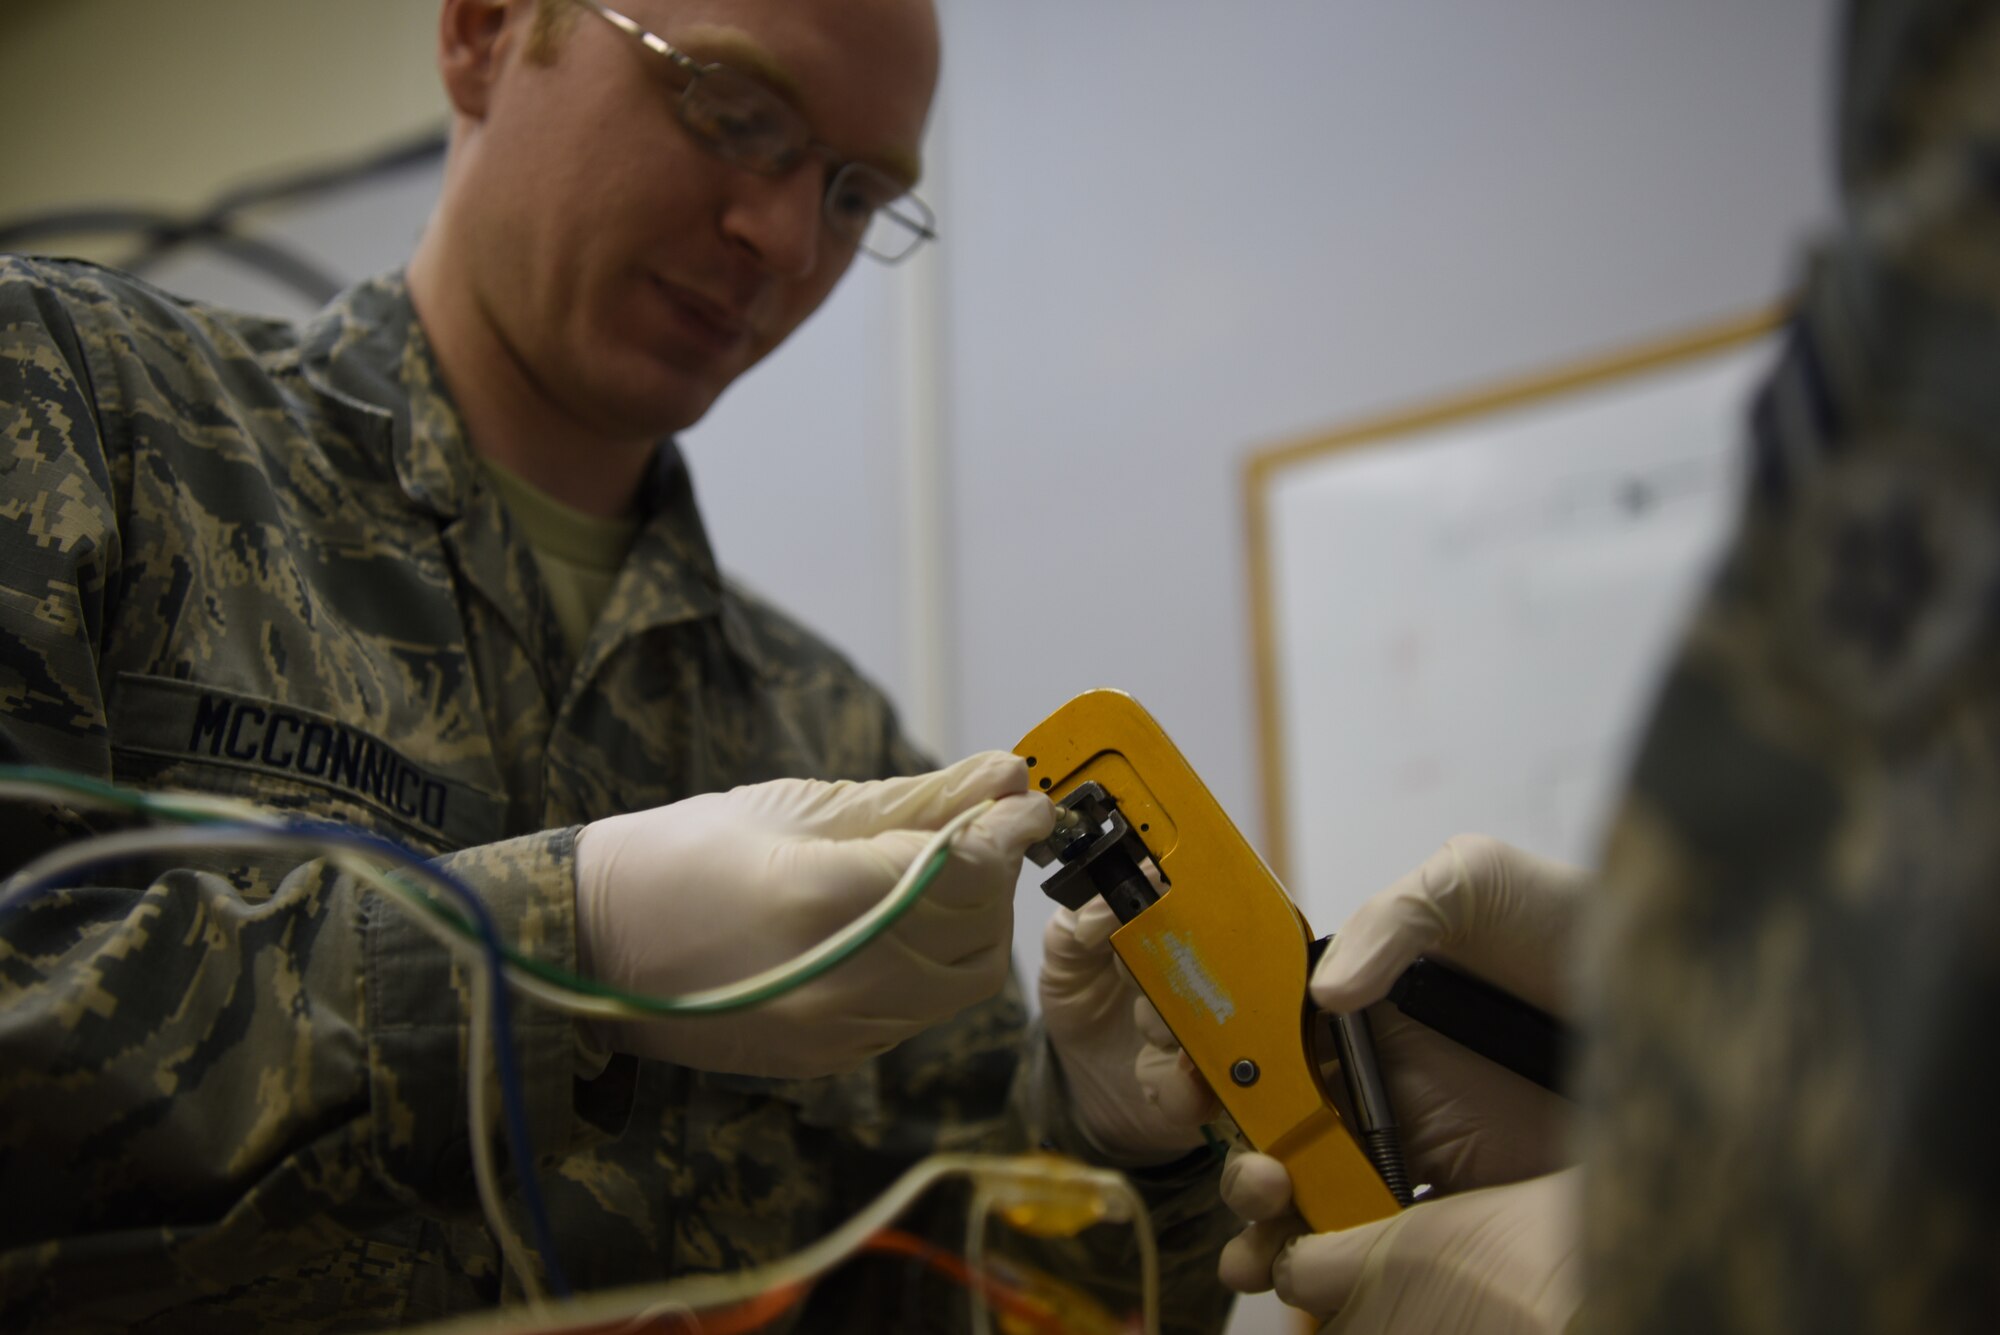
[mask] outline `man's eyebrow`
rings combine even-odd
[[[738,29],[711,25],[690,26],[673,45],[700,64],[719,64],[763,81],[795,106],[804,104],[798,84],[782,64],[752,37]],[[872,164],[907,186],[913,187],[923,175],[919,156],[907,150],[894,148],[860,154],[859,160]]]

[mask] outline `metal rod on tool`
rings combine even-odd
[[[1358,1011],[1333,1016],[1333,1030],[1338,1049],[1343,1080],[1356,1118],[1357,1139],[1398,1203],[1406,1207],[1413,1202],[1412,1192],[1402,1152],[1394,1110],[1382,1081],[1366,1011]]]

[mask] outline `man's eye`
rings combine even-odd
[[[712,131],[721,136],[736,140],[762,140],[772,135],[777,128],[774,118],[766,111],[751,107],[719,107],[712,120]]]
[[[770,131],[771,118],[754,108],[714,102],[697,102],[687,107],[687,117],[693,127],[712,138],[734,141],[760,137]]]
[[[793,111],[762,87],[733,72],[717,69],[708,71],[689,88],[682,102],[682,115],[689,128],[732,158],[761,166],[780,166],[806,137]]]
[[[891,204],[905,192],[901,186],[885,177],[879,177],[859,168],[852,168],[837,182],[829,200],[830,207],[838,216],[857,221],[863,221]]]
[[[871,216],[881,205],[864,192],[845,188],[835,192],[829,199],[829,207],[839,217],[859,222]]]

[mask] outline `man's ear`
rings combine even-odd
[[[438,65],[447,96],[456,113],[479,120],[486,114],[493,88],[512,42],[518,38],[513,29],[523,29],[532,18],[533,0],[441,0],[439,28]]]

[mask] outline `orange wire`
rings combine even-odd
[[[736,1304],[700,1314],[678,1311],[581,1326],[552,1328],[564,1335],[634,1335],[646,1331],[680,1331],[690,1335],[743,1335],[758,1330],[797,1305],[810,1290],[810,1283],[796,1283],[777,1287]],[[960,1285],[978,1291],[997,1311],[1020,1319],[1051,1335],[1063,1335],[1065,1327],[1051,1306],[992,1275],[978,1273],[953,1252],[899,1229],[883,1229],[872,1235],[861,1250],[914,1258]]]
[[[975,1289],[998,1311],[1022,1318],[1038,1329],[1061,1335],[1065,1328],[1054,1311],[1045,1303],[1017,1289],[992,1275],[975,1272],[961,1257],[941,1247],[901,1230],[883,1228],[870,1238],[863,1249],[914,1257],[964,1287]]]

